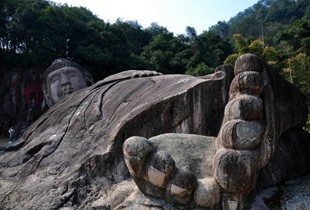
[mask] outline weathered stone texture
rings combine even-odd
[[[225,77],[221,77],[214,80],[197,79],[193,77],[180,75],[167,75],[126,80],[118,80],[112,77],[106,79],[88,88],[74,93],[69,97],[55,105],[32,125],[24,134],[21,139],[6,152],[0,156],[0,163],[1,185],[7,186],[1,190],[2,205],[12,205],[12,209],[17,207],[26,208],[33,206],[44,206],[50,209],[66,206],[83,206],[96,199],[100,190],[109,189],[112,185],[120,182],[129,177],[128,171],[124,162],[121,147],[126,138],[135,135],[149,137],[168,132],[183,133],[193,133],[216,136],[223,117],[224,107],[227,102],[227,93],[221,91]],[[96,185],[94,180],[100,177],[103,181]],[[205,107],[211,107],[207,111]],[[93,196],[89,196],[90,191]]]
[[[292,130],[284,133],[279,139],[279,143],[275,151],[274,155],[266,166],[262,168],[258,181],[258,185],[257,186],[258,190],[266,188],[282,182],[289,179],[292,179],[309,174],[310,172],[310,134],[303,130]]]
[[[204,209],[200,206],[244,209],[246,204],[240,203],[239,194],[254,195],[256,190],[308,172],[310,159],[307,152],[310,144],[309,134],[301,131],[307,116],[307,110],[300,92],[287,83],[271,70],[269,66],[256,57],[247,55],[238,59],[235,70],[237,75],[230,86],[233,76],[230,68],[223,66],[215,74],[200,78],[182,75],[168,75],[156,76],[150,71],[127,71],[107,78],[86,89],[76,92],[55,105],[32,124],[19,141],[7,149],[0,157],[0,206],[13,209],[31,209],[35,207],[42,209],[58,209],[62,208],[85,209]],[[124,144],[124,140],[134,136],[142,136],[135,144]],[[213,154],[216,170],[218,179],[214,179],[212,166]],[[285,166],[289,164],[297,163],[292,173]],[[231,122],[239,122],[225,130],[225,124]],[[146,194],[157,195],[167,201],[144,195]],[[133,168],[126,168],[128,161]],[[140,140],[152,144],[141,144]],[[230,97],[230,105],[226,106]],[[246,127],[241,122],[247,122]],[[175,168],[170,166],[175,162]],[[189,206],[181,206],[177,204],[184,204]],[[165,133],[178,133],[161,135]],[[132,179],[130,173],[134,174]]]

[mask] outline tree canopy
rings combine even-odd
[[[43,70],[56,58],[64,57],[77,62],[90,71],[94,78],[98,80],[115,73],[129,69],[151,69],[166,73],[201,75],[213,72],[215,67],[224,63],[234,65],[234,61],[239,55],[250,52],[261,56],[290,81],[300,87],[310,101],[309,51],[310,47],[310,5],[308,0],[261,0],[252,6],[236,15],[227,22],[221,21],[207,29],[198,35],[194,27],[187,26],[182,35],[175,35],[163,26],[153,23],[145,29],[136,21],[123,21],[119,19],[114,23],[104,22],[86,8],[57,4],[51,1],[43,0],[1,0],[0,5],[0,66],[5,67],[20,67],[24,69],[30,67],[36,67]]]

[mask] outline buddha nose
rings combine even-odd
[[[61,74],[61,84],[62,86],[70,83],[70,81],[69,76],[65,74]]]

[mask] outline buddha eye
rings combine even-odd
[[[60,80],[60,76],[59,75],[55,75],[53,76],[49,79],[49,83],[54,83]]]
[[[69,76],[72,77],[78,77],[79,75],[75,73],[70,73]]]

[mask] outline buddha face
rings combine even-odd
[[[52,104],[54,104],[65,97],[76,91],[86,87],[87,86],[87,82],[85,77],[81,71],[76,68],[72,67],[65,67],[60,69],[59,69],[49,73],[46,79],[47,91],[49,95]]]

